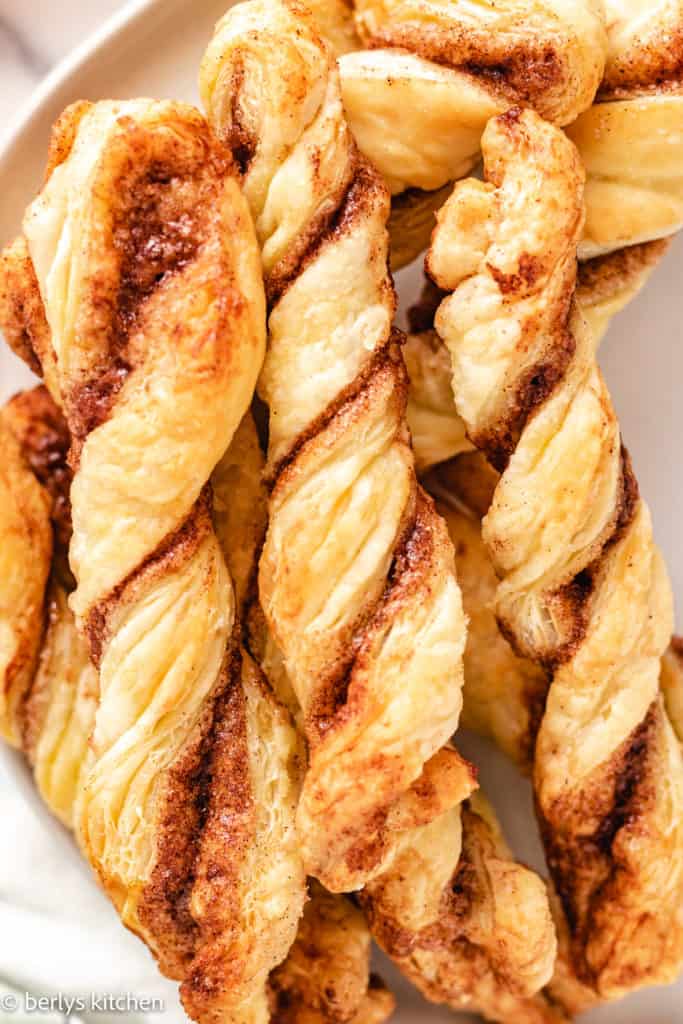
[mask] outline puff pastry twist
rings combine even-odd
[[[390,331],[395,301],[387,266],[388,195],[378,176],[358,154],[345,121],[334,57],[316,32],[311,13],[297,2],[259,0],[234,7],[219,24],[201,67],[201,91],[210,122],[239,160],[260,241],[270,307],[268,353],[258,387],[270,410],[270,523],[260,564],[260,595],[265,615],[301,708],[309,747],[309,764],[297,816],[306,868],[332,891],[354,890],[384,869],[404,832],[433,818],[461,798],[462,764],[453,750],[441,749],[457,725],[460,710],[465,623],[448,535],[432,504],[417,486],[405,415],[407,381],[397,339]]]
[[[513,101],[534,107],[546,118],[560,124],[567,124],[591,104],[603,75],[606,51],[606,37],[599,0],[503,0],[486,0],[475,5],[459,0],[355,0],[356,21],[361,39],[375,47],[400,47],[441,65],[471,70]]]
[[[673,979],[683,957],[680,899],[683,882],[683,766],[681,752],[658,692],[659,663],[672,631],[671,593],[662,560],[653,542],[649,512],[640,499],[608,393],[596,365],[593,341],[574,300],[576,249],[582,226],[582,174],[577,153],[563,135],[531,112],[512,111],[492,121],[484,134],[485,183],[469,180],[459,184],[441,213],[428,260],[431,275],[450,295],[438,309],[436,327],[452,354],[454,395],[471,439],[503,473],[484,525],[484,536],[502,581],[497,594],[497,618],[518,649],[553,673],[536,747],[534,782],[549,863],[569,924],[573,965],[580,979],[602,997],[616,997],[639,985]]]
[[[80,788],[99,690],[98,675],[90,660],[88,647],[77,632],[67,599],[73,584],[66,556],[70,534],[69,488],[71,476],[67,463],[69,437],[63,419],[44,387],[14,397],[0,414],[5,470],[12,481],[0,517],[1,548],[12,555],[10,570],[2,575],[1,600],[4,606],[18,583],[22,594],[32,596],[31,609],[16,603],[13,622],[5,620],[3,634],[23,650],[27,672],[19,687],[17,677],[5,668],[1,676],[10,699],[0,721],[11,730],[32,765],[37,786],[45,802],[67,827],[73,827],[74,805]],[[40,495],[40,528],[31,510],[33,497]],[[18,506],[25,512],[17,522],[14,511]],[[46,530],[48,543],[40,543]]]
[[[505,47],[512,38],[519,49],[521,66],[540,52],[547,58],[547,73],[557,68],[552,56],[558,38],[557,23],[572,27],[578,47],[566,49],[568,72],[584,98],[562,117],[544,105],[554,90],[533,92],[534,76],[523,77],[532,87],[520,98],[552,121],[566,125],[588,171],[586,195],[587,219],[579,256],[584,260],[626,246],[671,235],[683,225],[683,93],[681,89],[681,39],[683,35],[683,8],[678,0],[624,5],[615,1],[606,4],[605,32],[601,25],[601,4],[478,4],[474,6],[437,0],[361,0],[356,18],[364,41],[375,49],[341,54],[340,67],[345,109],[361,149],[378,167],[396,195],[391,253],[396,267],[412,260],[428,242],[433,210],[442,201],[438,191],[448,182],[463,177],[479,159],[481,135],[489,118],[506,110],[515,99],[515,91],[500,86],[509,84],[505,62],[493,81],[483,59],[468,60],[468,51],[486,56],[487,47]],[[599,84],[598,102],[589,106]],[[498,21],[511,32],[496,31]]]
[[[0,273],[3,323],[10,341],[40,364],[51,390],[64,409],[71,436],[73,536],[69,554],[77,586],[69,600],[99,674],[99,695],[87,775],[74,812],[85,851],[126,924],[147,941],[165,973],[183,981],[182,995],[189,1014],[201,1020],[264,1021],[268,1016],[265,980],[292,944],[304,897],[304,877],[295,839],[294,814],[298,792],[296,734],[248,657],[240,655],[234,592],[212,521],[209,476],[230,442],[250,400],[265,348],[265,309],[256,242],[231,161],[196,110],[178,104],[143,100],[120,103],[80,104],[66,111],[54,130],[45,185],[24,218],[24,236],[5,253]]]
[[[566,130],[579,149],[587,172],[586,195],[586,226],[578,253],[583,260],[626,246],[671,235],[683,226],[683,77],[683,4],[678,0],[663,0],[653,3],[637,0],[625,6],[617,0],[605,0],[609,47],[605,76],[596,103]]]
[[[444,293],[427,281],[419,301],[408,312],[411,331],[403,348],[410,381],[408,417],[418,470],[422,472],[473,448],[467,437],[466,427],[453,403],[450,356],[433,326],[435,313]],[[596,345],[601,342],[613,318],[639,294],[669,247],[671,239],[661,239],[625,248],[580,264],[575,294]]]
[[[55,542],[47,600],[35,618],[47,618],[36,670],[16,717],[21,726],[22,747],[31,764],[38,789],[49,808],[68,826],[72,827],[87,764],[88,740],[94,723],[99,687],[97,672],[89,657],[88,645],[79,634],[66,597],[74,585],[66,560],[70,534],[69,491],[71,476],[67,462],[69,436],[65,421],[43,387],[16,396],[0,413],[7,467],[14,473],[12,493],[21,501],[27,479],[38,483],[51,516]],[[358,1024],[381,1024],[393,1008],[393,998],[377,978],[369,974],[370,934],[361,914],[348,900],[314,888],[287,959],[267,979],[271,1021],[281,1024],[319,1024],[358,1020]],[[260,481],[263,461],[251,414],[246,415],[211,478],[214,525],[233,579],[238,607],[242,607],[250,592],[256,557],[266,525],[265,495]],[[23,578],[25,587],[45,576],[45,565],[38,550],[29,558],[13,563],[14,576]],[[16,527],[12,503],[1,506],[0,537]],[[24,535],[29,537],[34,526],[32,518],[22,520]]]
[[[545,884],[534,872],[514,861],[492,809],[482,795],[476,792],[461,808],[455,808],[410,835],[388,871],[367,885],[360,896],[375,939],[414,984],[429,1000],[482,1014],[488,1020],[521,1024],[558,1024],[566,1019],[561,1008],[546,994],[538,994],[554,973],[557,943]]]

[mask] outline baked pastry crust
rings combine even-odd
[[[594,0],[552,0],[530,4],[516,0],[487,0],[474,6],[460,0],[356,0],[357,26],[363,41],[374,47],[402,47],[439,64],[457,68],[476,68],[477,74],[505,91],[512,102],[533,106],[547,119],[561,125],[570,122],[592,102],[603,76],[607,46],[601,3]]]
[[[566,124],[588,171],[586,194],[587,220],[579,257],[585,259],[675,233],[683,222],[683,184],[681,64],[683,29],[683,9],[677,0],[655,4],[607,4],[606,32],[594,29],[601,10],[588,4],[536,5],[536,24],[523,4],[478,4],[474,13],[467,6],[441,0],[363,0],[357,17],[369,50],[343,54],[339,60],[345,109],[359,146],[385,177],[395,195],[407,189],[432,193],[468,173],[479,160],[481,135],[489,118],[503,112],[521,98],[509,86],[504,67],[492,80],[480,60],[468,61],[467,54],[489,37],[494,47],[506,36],[489,32],[491,18],[510,24],[524,12],[524,30],[515,37],[520,53],[533,62],[534,45],[543,38],[542,21],[558,15],[573,22],[583,42],[578,51],[567,50],[572,78],[586,87],[589,101],[557,119],[543,107],[553,90],[523,96],[523,101],[551,119]],[[433,222],[429,215],[439,196],[411,192],[408,219],[398,214],[392,232],[392,258],[395,268],[411,261],[426,247]],[[586,57],[593,49],[605,71],[596,103],[589,106],[598,85],[578,58],[579,51]],[[459,44],[450,51],[446,41],[454,36]],[[534,79],[524,74],[525,85]]]
[[[602,96],[613,96],[626,93],[631,94],[668,85],[673,82],[680,83],[683,70],[683,5],[680,0],[660,0],[654,3],[643,0],[630,0],[626,5],[620,0],[604,0],[606,25],[608,33],[608,52],[605,73],[600,92]]]
[[[683,131],[683,87],[668,86],[643,94],[635,94],[597,103],[566,130],[579,149],[588,174],[586,189],[587,219],[579,253],[581,260],[601,255],[624,246],[668,236],[678,231],[683,223]]]
[[[73,584],[67,559],[70,525],[69,491],[71,475],[67,462],[69,439],[65,423],[44,387],[17,395],[0,411],[0,421],[14,441],[6,457],[17,488],[24,474],[30,473],[48,511],[51,538],[47,576],[40,550],[34,549],[13,563],[13,574],[23,576],[27,590],[36,589],[38,653],[15,713],[20,726],[20,744],[30,761],[38,790],[52,812],[69,828],[74,827],[74,807],[83,779],[83,770],[99,694],[98,675],[90,660],[88,647],[78,633],[67,599]],[[0,529],[6,530],[10,519],[4,505]],[[8,579],[3,576],[3,591]]]
[[[428,281],[418,302],[409,311],[410,331],[403,349],[410,380],[407,414],[418,468],[421,473],[472,448],[465,425],[453,402],[451,383],[452,369],[448,352],[433,326],[435,313],[445,294]],[[601,342],[615,316],[625,308],[641,291],[668,250],[671,239],[662,239],[626,248],[579,264],[575,295],[595,343]]]
[[[393,1012],[395,1001],[378,977],[371,974],[369,969],[371,940],[367,924],[361,911],[346,897],[328,893],[318,884],[313,882],[295,943],[287,959],[271,976],[272,1010],[271,1021],[276,1024],[382,1024]]]
[[[487,1020],[525,1024],[559,1024],[567,1018],[546,994],[537,994],[554,973],[556,938],[545,885],[535,873],[515,861],[504,840],[492,808],[478,792],[461,809],[454,810],[412,834],[386,874],[365,887],[360,897],[376,940],[416,986],[429,1000],[483,1015]]]
[[[453,293],[439,307],[435,326],[452,353],[454,396],[471,438],[503,473],[484,525],[484,537],[501,580],[496,602],[499,621],[519,652],[553,673],[536,747],[534,782],[548,859],[570,928],[572,965],[580,981],[602,998],[615,998],[640,985],[673,979],[683,958],[680,899],[683,880],[683,766],[681,752],[658,692],[659,663],[672,631],[671,593],[661,557],[653,542],[648,510],[640,499],[608,393],[596,365],[594,342],[574,301],[576,248],[582,227],[582,173],[576,152],[562,134],[530,111],[512,111],[491,122],[484,136],[485,182],[461,182],[442,211],[429,256],[429,269],[440,287]]]
[[[37,668],[18,717],[22,724],[22,746],[31,764],[38,789],[49,808],[71,829],[87,762],[88,741],[94,722],[99,690],[98,676],[68,605],[68,594],[74,585],[65,561],[70,537],[69,494],[71,475],[66,461],[70,442],[65,422],[43,387],[18,395],[0,413],[0,421],[16,441],[8,458],[32,472],[49,505],[55,540],[55,548],[45,610],[46,624]],[[369,975],[370,935],[362,915],[345,898],[332,896],[316,887],[300,923],[295,942],[285,962],[272,973],[268,981],[269,1020],[275,1024],[336,1024],[357,1019],[359,1024],[378,1024],[391,1014],[394,1000],[378,978]],[[211,476],[213,519],[234,583],[239,608],[252,596],[256,555],[265,533],[266,497],[260,480],[263,461],[252,417],[246,414],[230,446]],[[33,560],[23,568],[27,579],[35,569]]]
[[[42,637],[44,596],[52,555],[52,536],[49,500],[21,457],[18,443],[3,416],[0,420],[0,433],[4,455],[0,472],[0,506],[4,510],[0,525],[0,690],[0,731],[3,737],[15,746],[20,746],[22,739],[21,708],[36,668]]]
[[[66,417],[71,436],[73,534],[70,555],[77,586],[68,599],[99,675],[99,697],[85,778],[73,813],[83,847],[124,921],[148,943],[165,973],[184,982],[181,990],[187,1011],[198,1020],[266,1020],[268,971],[284,958],[294,938],[304,898],[304,877],[295,839],[298,740],[285,712],[275,703],[254,663],[240,649],[234,592],[215,532],[207,481],[230,441],[251,399],[265,344],[265,309],[256,241],[229,154],[216,143],[198,112],[179,104],[143,100],[75,106],[66,111],[54,129],[45,186],[24,219],[24,236],[3,256],[2,323],[20,350],[30,347]]]
[[[260,596],[267,623],[300,707],[309,748],[309,764],[297,816],[306,869],[333,891],[355,890],[387,867],[404,832],[435,817],[461,798],[461,765],[454,752],[440,750],[456,727],[460,711],[465,623],[447,529],[417,485],[405,418],[406,377],[398,343],[390,328],[396,302],[387,268],[388,195],[377,174],[359,157],[344,118],[335,62],[307,10],[300,3],[259,0],[232,8],[218,26],[201,67],[201,92],[210,123],[239,159],[261,246],[270,309],[268,353],[258,387],[270,410],[269,435],[270,523],[260,564]]]

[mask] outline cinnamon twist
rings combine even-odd
[[[3,325],[10,341],[39,361],[49,386],[63,407],[71,435],[73,537],[69,554],[77,585],[69,601],[99,674],[100,693],[86,778],[75,813],[85,851],[125,922],[148,943],[165,973],[181,981],[187,1011],[198,1020],[267,1020],[266,977],[291,946],[304,896],[304,881],[294,833],[294,812],[298,791],[296,735],[248,656],[241,656],[233,589],[212,523],[209,476],[231,440],[251,397],[264,349],[264,304],[255,239],[229,154],[216,143],[198,112],[177,104],[143,100],[71,107],[54,128],[46,183],[24,219],[24,237],[6,252],[1,268]]]
[[[23,732],[22,707],[36,670],[42,638],[44,597],[52,558],[52,536],[49,499],[21,457],[19,445],[4,417],[0,418],[0,434],[4,456],[0,470],[0,506],[4,512],[0,525],[0,671],[0,734],[16,747],[21,745]]]
[[[305,908],[296,941],[287,959],[271,976],[272,1018],[274,1024],[381,1024],[391,1016],[395,1003],[393,997],[377,976],[370,973],[369,968],[371,939],[367,924],[360,910],[347,897],[330,894],[317,884],[312,882],[309,900]]]
[[[566,1020],[562,1009],[541,990],[553,974],[557,943],[545,884],[534,872],[514,861],[489,803],[478,792],[463,805],[410,834],[388,872],[366,886],[360,897],[376,940],[428,1000],[481,1014],[488,1020],[521,1024],[558,1024]]]
[[[417,484],[405,416],[407,382],[397,340],[390,330],[395,301],[387,266],[388,195],[377,175],[357,153],[343,115],[338,77],[332,54],[316,32],[310,12],[295,1],[257,0],[232,8],[219,25],[203,61],[200,80],[203,100],[214,131],[231,147],[244,172],[244,186],[259,234],[270,307],[268,353],[258,388],[269,407],[270,524],[260,565],[260,594],[264,612],[302,711],[309,748],[309,764],[297,816],[306,869],[333,891],[355,890],[387,866],[403,833],[438,816],[461,797],[464,772],[455,751],[441,749],[458,724],[465,625],[446,528]]]
[[[396,195],[408,190],[405,200],[398,201],[391,247],[395,267],[411,261],[428,243],[434,205],[440,204],[437,190],[468,173],[479,159],[481,135],[489,118],[518,103],[531,106],[549,119],[566,125],[588,171],[586,195],[587,221],[579,256],[583,259],[675,233],[683,223],[682,129],[683,117],[680,64],[683,12],[680,3],[628,5],[607,3],[606,32],[599,30],[600,6],[588,4],[484,4],[472,11],[458,3],[394,0],[364,0],[357,4],[357,21],[368,50],[341,54],[340,63],[343,96],[349,122],[363,152],[376,164]],[[488,49],[510,45],[509,58],[517,51],[520,67],[531,67],[540,52],[549,75],[555,67],[553,48],[560,37],[553,28],[553,20],[559,16],[581,45],[564,49],[568,77],[583,88],[584,100],[562,118],[546,105],[554,90],[534,90],[535,78],[525,72],[521,92],[510,85],[510,67],[503,61],[493,80],[486,70]],[[513,38],[491,27],[498,21],[513,27],[517,17],[524,25]],[[591,72],[591,68],[605,67],[601,84]],[[599,84],[597,102],[589,106]],[[409,218],[401,207],[407,201]]]
[[[553,673],[536,747],[534,782],[549,863],[570,927],[572,962],[580,980],[604,998],[618,997],[636,986],[674,978],[683,956],[680,897],[683,886],[683,765],[681,753],[658,692],[659,663],[672,630],[671,596],[665,569],[652,539],[649,511],[640,499],[608,393],[596,365],[594,345],[573,298],[576,275],[576,249],[582,228],[582,173],[576,151],[560,133],[531,112],[513,111],[491,122],[484,135],[485,183],[469,180],[459,184],[441,213],[428,264],[438,286],[453,292],[439,307],[435,326],[452,354],[454,397],[471,439],[503,473],[484,525],[484,537],[501,580],[496,603],[499,621],[518,649]]]
[[[488,0],[475,6],[456,0],[355,0],[359,32],[364,41],[375,47],[402,47],[436,63],[452,67],[471,69],[515,102],[532,106],[547,119],[561,125],[570,122],[592,102],[603,75],[607,44],[600,3],[595,0],[548,0],[530,5],[522,0]]]
[[[71,475],[66,462],[69,445],[67,426],[43,387],[18,395],[0,413],[1,426],[16,443],[5,454],[18,482],[18,470],[27,470],[41,488],[52,519],[55,544],[45,612],[46,624],[37,669],[21,707],[22,746],[32,766],[37,786],[48,807],[69,827],[73,827],[73,811],[78,802],[99,690],[97,673],[68,606],[67,596],[73,585],[65,560],[70,534],[68,494]],[[392,997],[377,978],[369,975],[370,934],[362,916],[346,899],[315,890],[300,922],[296,940],[285,961],[268,978],[268,1000],[272,1024],[337,1024],[359,1018],[359,1024],[381,1024],[393,1007]],[[212,474],[213,521],[234,583],[238,607],[242,607],[250,592],[256,555],[265,529],[265,498],[260,480],[262,458],[251,414],[246,414],[228,450]],[[14,563],[14,572],[23,576],[26,584],[42,574],[42,563],[33,556],[28,561]],[[12,521],[12,506],[3,506],[0,523],[3,534]]]
[[[453,402],[451,383],[451,363],[449,354],[433,327],[434,316],[444,294],[428,281],[419,302],[408,311],[411,330],[404,347],[404,355],[410,379],[408,418],[418,470],[422,472],[471,449],[465,426]],[[670,239],[662,239],[629,247],[580,264],[575,295],[596,344],[600,343],[614,318],[640,293],[669,247]]]

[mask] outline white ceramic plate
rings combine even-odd
[[[24,207],[41,182],[50,125],[65,105],[76,99],[124,98],[141,94],[197,101],[197,68],[215,22],[230,3],[223,0],[134,0],[51,74],[35,94],[0,155],[0,245],[8,241],[18,229]],[[616,321],[602,350],[601,358],[644,494],[653,508],[657,535],[668,561],[678,598],[683,597],[683,552],[679,552],[677,533],[683,512],[683,478],[676,471],[679,441],[683,438],[683,409],[678,405],[679,381],[683,379],[682,295],[679,284],[683,262],[683,238],[675,246],[643,295]],[[466,736],[458,745],[479,765],[483,787],[497,804],[508,838],[518,856],[543,871],[543,860],[532,815],[529,788],[507,761],[486,743]],[[676,1024],[683,1021],[683,983],[674,987],[640,993],[621,1003],[594,1011],[585,1017],[587,1024]],[[451,1011],[426,1005],[384,962],[380,968],[400,998],[395,1024],[436,1024],[452,1019]],[[52,831],[51,842],[66,846],[70,856],[77,857],[62,829],[51,821],[37,799],[22,760],[0,745],[0,762]],[[0,346],[0,402],[31,381],[30,375],[4,346]],[[405,303],[419,286],[419,275],[409,269],[400,275],[399,286]]]

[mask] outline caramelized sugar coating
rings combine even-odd
[[[259,238],[270,304],[268,352],[258,387],[270,410],[269,463],[270,521],[260,566],[260,596],[267,623],[300,707],[309,748],[309,764],[297,817],[307,870],[334,891],[349,891],[382,873],[406,830],[437,816],[459,799],[458,755],[440,750],[458,724],[465,626],[451,546],[444,525],[417,484],[405,417],[407,379],[398,343],[390,328],[396,302],[387,268],[388,195],[379,177],[358,154],[344,118],[336,66],[307,9],[295,2],[256,0],[231,9],[218,26],[201,67],[201,91],[211,125],[239,161]]]
[[[518,651],[553,674],[536,748],[534,782],[549,863],[570,927],[572,964],[580,980],[602,998],[617,997],[638,986],[675,978],[683,956],[680,899],[683,879],[683,765],[680,748],[658,692],[659,663],[672,631],[671,593],[661,557],[653,542],[649,513],[638,492],[610,398],[595,361],[595,343],[574,300],[577,244],[582,231],[582,172],[576,152],[563,135],[531,112],[513,111],[491,122],[484,137],[485,180],[459,183],[442,212],[429,257],[429,271],[448,295],[439,308],[435,324],[451,353],[455,400],[472,440],[502,473],[484,527],[484,537],[501,581],[496,598],[497,617]]]
[[[179,104],[141,100],[121,103],[80,104],[66,111],[54,130],[45,185],[24,219],[24,236],[4,254],[0,268],[0,311],[8,339],[40,366],[69,426],[73,533],[69,554],[76,586],[68,601],[99,676],[99,697],[82,784],[73,811],[82,846],[127,925],[147,941],[165,973],[180,980],[186,1008],[198,1020],[266,1021],[268,972],[287,955],[304,899],[304,876],[295,840],[294,815],[299,785],[297,736],[251,659],[240,651],[235,594],[213,524],[209,477],[223,455],[251,399],[265,346],[265,308],[256,241],[230,156],[214,139],[198,112]]]

